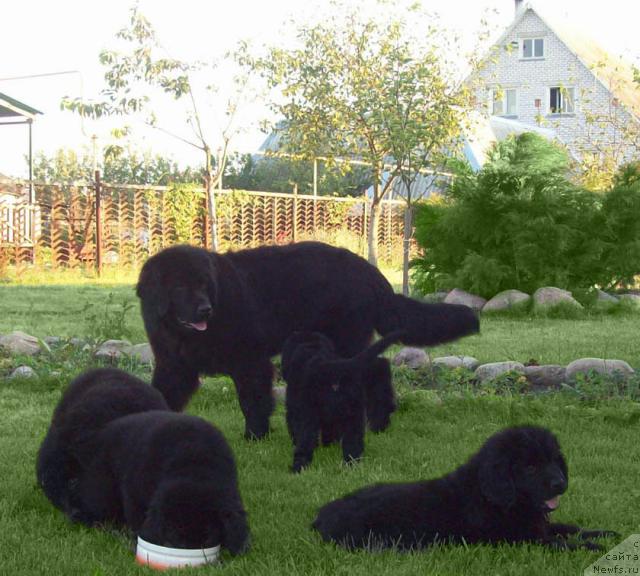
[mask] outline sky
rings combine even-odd
[[[114,34],[127,24],[132,0],[23,0],[3,3],[3,29],[0,39],[0,91],[41,111],[33,126],[34,152],[42,151],[50,155],[58,148],[90,149],[92,135],[96,135],[99,147],[110,143],[110,126],[103,122],[81,121],[77,115],[59,109],[63,96],[90,98],[96,96],[103,85],[103,69],[97,60],[100,50],[115,47]],[[235,0],[231,1],[183,0],[175,2],[139,0],[140,9],[152,23],[161,42],[171,56],[184,60],[219,58],[245,38],[256,44],[279,44],[292,30],[290,19],[305,20],[312,14],[319,19],[331,9],[329,0]],[[640,63],[640,36],[637,32],[637,23],[640,19],[640,3],[636,0],[609,0],[605,3],[585,0],[533,0],[532,5],[541,12],[566,18],[577,28],[590,36],[613,54],[623,56],[633,63]],[[471,41],[483,16],[489,16],[494,39],[508,26],[514,15],[514,0],[422,0],[426,9],[438,13],[443,24]],[[27,176],[26,154],[28,149],[27,128],[23,126],[0,126],[0,174],[21,177]],[[201,154],[198,150],[156,130],[136,127],[134,146],[172,157],[183,165],[201,163]],[[232,149],[241,152],[255,152],[266,136],[259,130],[259,121],[269,115],[263,104],[256,101],[241,109],[236,122],[239,129],[232,142]],[[181,115],[167,108],[164,113],[169,120],[166,126],[186,137],[191,137]],[[213,113],[206,119],[214,141],[224,125],[223,115]],[[353,0],[372,10],[389,10],[391,3],[375,8],[372,0]],[[49,75],[36,78],[17,78],[41,74]],[[217,80],[222,83],[225,70]]]

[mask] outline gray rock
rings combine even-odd
[[[107,340],[98,346],[94,354],[97,358],[115,359],[120,358],[130,350],[132,346],[131,343],[125,340]]]
[[[273,397],[276,402],[284,402],[286,398],[286,386],[274,386],[272,390],[272,395]]]
[[[30,378],[37,377],[35,370],[29,366],[24,365],[18,367],[14,370],[9,377],[10,379],[19,378]]]
[[[634,294],[624,294],[620,295],[620,300],[623,300],[628,301],[638,306],[640,306],[640,295]]]
[[[73,346],[79,348],[83,348],[86,344],[85,340],[78,338],[74,337],[69,340],[69,343]]]
[[[398,366],[405,365],[413,369],[417,369],[425,366],[429,364],[429,358],[425,351],[419,348],[405,347],[400,350],[394,357],[392,361],[394,365]]]
[[[150,344],[146,343],[141,343],[129,347],[128,349],[124,349],[123,352],[132,357],[136,359],[143,364],[150,365],[154,365],[154,356]]]
[[[531,298],[531,296],[518,290],[506,290],[497,294],[486,303],[482,309],[483,312],[488,311],[497,311],[510,309],[515,305],[528,302]]]
[[[599,289],[597,291],[597,301],[600,302],[610,303],[614,303],[618,301],[618,298]]]
[[[60,337],[52,336],[48,336],[43,339],[43,340],[49,347],[56,346],[60,345],[62,343],[62,339]]]
[[[477,295],[472,294],[456,288],[449,292],[444,300],[445,303],[466,305],[476,311],[480,311],[486,303],[487,300]]]
[[[541,287],[533,293],[534,306],[540,308],[551,307],[565,302],[582,309],[582,305],[574,299],[570,292],[565,290],[554,287]]]
[[[439,357],[432,360],[432,364],[437,367],[444,367],[453,369],[462,367],[474,371],[480,364],[477,359],[469,356],[448,356],[444,357]]]
[[[567,380],[575,380],[576,375],[580,373],[585,374],[591,371],[606,375],[613,375],[617,373],[621,374],[625,378],[635,373],[632,367],[625,361],[613,359],[587,358],[582,358],[571,362],[566,368],[566,376]]]
[[[503,374],[510,372],[515,372],[521,374],[525,374],[525,368],[523,364],[515,361],[506,361],[502,362],[497,362],[480,365],[475,371],[475,376],[480,382],[484,382],[492,380]]]
[[[0,348],[7,350],[12,354],[19,355],[27,355],[31,356],[37,354],[41,351],[41,345],[37,338],[20,331],[15,331],[7,335],[0,337]]]
[[[448,292],[437,291],[439,292],[428,293],[424,295],[423,298],[424,301],[432,303],[440,303],[444,301],[447,296]]]
[[[534,388],[541,388],[545,389],[552,388],[560,388],[561,384],[566,381],[566,367],[559,365],[541,365],[539,366],[525,366],[525,374],[528,380]]]

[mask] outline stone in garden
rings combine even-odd
[[[276,402],[284,402],[286,398],[286,386],[274,386],[272,390],[272,395],[273,397]]]
[[[486,300],[480,296],[472,294],[456,288],[455,288],[449,292],[444,300],[444,303],[465,305],[471,308],[475,311],[480,311],[486,303]]]
[[[497,362],[480,365],[475,371],[475,377],[481,382],[486,382],[494,379],[506,373],[513,372],[521,374],[525,374],[525,368],[522,363],[513,361],[505,361],[503,362]]]
[[[587,358],[582,358],[571,362],[566,368],[566,376],[567,380],[574,380],[578,373],[586,374],[592,371],[597,373],[611,376],[617,373],[626,378],[635,373],[632,367],[625,361],[613,359]]]
[[[618,301],[618,298],[599,289],[597,291],[597,301],[600,302],[610,303],[614,303]]]
[[[531,299],[531,296],[518,290],[506,290],[497,294],[486,303],[482,309],[482,312],[507,310],[518,304],[523,304],[527,302]]]
[[[551,388],[559,388],[562,383],[566,381],[566,367],[559,365],[540,365],[538,366],[525,366],[525,374],[528,380],[534,388],[542,388],[546,389]]]
[[[148,365],[153,365],[154,361],[154,356],[150,344],[146,343],[142,343],[131,346],[128,350],[122,350],[127,354],[132,357],[137,359],[140,363]]]
[[[417,369],[425,366],[429,364],[429,358],[426,352],[420,348],[406,347],[400,350],[394,357],[392,361],[394,365],[399,366],[405,365],[413,369]]]
[[[19,366],[13,371],[9,377],[10,379],[17,378],[32,378],[37,376],[35,370],[29,366]]]
[[[4,349],[15,355],[35,355],[41,351],[41,345],[37,338],[20,331],[15,331],[7,335],[0,337],[0,348]]]
[[[94,355],[99,358],[116,359],[121,357],[131,349],[131,343],[125,340],[108,340],[99,345]]]
[[[438,291],[436,292],[430,293],[423,295],[423,300],[430,303],[443,303],[449,292]]]
[[[69,340],[69,343],[73,346],[79,348],[83,348],[85,345],[85,341],[82,339],[74,337]]]
[[[56,346],[60,345],[62,343],[62,339],[60,337],[54,336],[48,336],[43,339],[43,340],[49,347]]]
[[[477,359],[469,356],[446,356],[444,357],[439,357],[432,360],[432,364],[437,367],[444,367],[452,369],[459,368],[465,368],[474,371],[480,364]]]
[[[537,307],[551,307],[565,302],[582,309],[582,305],[573,298],[571,292],[555,287],[542,287],[535,291],[533,295],[534,305]]]
[[[621,301],[622,300],[628,301],[638,306],[640,306],[640,295],[636,294],[624,294],[620,295],[620,297]]]

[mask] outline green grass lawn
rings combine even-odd
[[[355,467],[343,467],[337,447],[318,449],[311,468],[297,476],[288,472],[292,454],[281,405],[272,419],[273,433],[262,442],[246,442],[242,437],[243,421],[229,380],[209,379],[188,410],[213,422],[225,433],[237,457],[242,495],[249,514],[253,544],[248,556],[233,559],[225,556],[224,567],[198,569],[201,573],[298,575],[325,574],[365,575],[376,574],[578,574],[599,556],[588,551],[554,552],[539,546],[447,546],[420,553],[349,553],[322,542],[309,526],[320,504],[371,482],[432,478],[457,467],[492,433],[505,426],[531,422],[551,428],[558,436],[570,466],[570,486],[553,518],[590,527],[614,529],[626,536],[637,531],[640,490],[637,483],[640,446],[638,439],[640,411],[636,404],[619,400],[584,404],[562,394],[540,397],[444,395],[400,387],[400,406],[389,430],[379,435],[368,434],[365,459]],[[145,574],[149,571],[134,565],[132,538],[115,530],[90,529],[74,525],[50,505],[35,483],[34,459],[65,381],[50,379],[37,382],[3,382],[0,394],[0,574],[82,575]]]
[[[426,390],[412,387],[397,371],[399,408],[388,431],[378,435],[367,434],[365,459],[355,467],[343,467],[338,447],[317,449],[312,467],[297,477],[289,473],[291,446],[280,405],[272,419],[273,433],[262,442],[247,442],[242,438],[243,422],[231,382],[224,378],[209,378],[187,410],[216,424],[227,437],[237,457],[241,489],[250,520],[253,543],[251,551],[241,559],[225,556],[223,566],[196,569],[200,574],[366,575],[419,574],[578,575],[600,555],[588,551],[554,552],[539,546],[442,546],[423,553],[349,553],[323,542],[309,527],[318,506],[349,491],[373,482],[423,479],[438,476],[459,466],[491,433],[512,424],[533,423],[548,427],[558,435],[569,464],[570,488],[552,518],[589,527],[615,529],[625,537],[640,530],[640,491],[637,480],[640,475],[640,405],[626,398],[580,397],[567,392],[538,396],[521,396],[466,389]],[[41,377],[33,380],[0,380],[0,575],[122,575],[151,573],[134,564],[132,538],[116,530],[89,529],[69,523],[46,499],[35,484],[35,458],[54,407],[69,379],[92,363],[88,355],[68,347],[36,360],[0,357],[0,377],[20,362],[33,363]],[[535,359],[542,363],[564,363],[582,356],[621,358],[639,369],[638,316],[588,316],[572,320],[493,317],[482,319],[482,334],[433,350],[434,354],[469,354],[483,361]],[[0,334],[19,328],[40,337],[50,335],[90,337],[102,329],[124,330],[133,343],[145,340],[131,278],[96,282],[88,278],[39,287],[25,280],[0,286]],[[148,379],[149,371],[131,364],[123,366]]]

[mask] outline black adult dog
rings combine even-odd
[[[140,388],[140,380],[119,371],[92,371],[74,381],[63,397],[54,415],[51,429],[41,448],[38,459],[38,479],[46,495],[73,520],[90,526],[107,522],[128,527],[150,543],[179,548],[205,548],[221,544],[234,554],[242,553],[248,546],[249,531],[238,487],[234,457],[223,435],[213,426],[200,418],[171,412],[158,392],[145,383],[146,392]],[[91,414],[96,424],[91,423]]]
[[[295,332],[285,342],[282,353],[282,374],[287,383],[286,402],[286,416],[289,432],[294,444],[293,472],[298,472],[311,463],[314,450],[321,435],[324,445],[340,439],[345,463],[360,459],[364,449],[366,405],[370,405],[369,418],[387,418],[395,408],[395,400],[390,380],[378,381],[365,381],[362,375],[369,364],[390,345],[397,341],[404,333],[398,330],[386,336],[353,358],[345,360],[336,354],[333,344],[326,336],[317,332]],[[375,426],[380,429],[382,422],[377,421]]]
[[[364,488],[322,507],[313,524],[325,541],[334,541],[350,548],[381,548],[420,549],[436,542],[499,543],[533,542],[561,549],[602,549],[591,538],[614,536],[615,532],[596,530],[585,530],[573,525],[551,523],[547,515],[559,505],[559,497],[568,488],[568,470],[556,439],[548,430],[537,427],[517,427],[504,430],[492,436],[468,462],[453,472],[439,479],[414,483],[382,484]],[[575,536],[575,543],[567,539]]]
[[[259,438],[267,434],[273,405],[271,390],[273,371],[270,358],[280,352],[286,338],[294,331],[320,331],[334,342],[338,354],[348,359],[368,347],[375,330],[383,336],[398,329],[406,330],[403,343],[424,346],[439,344],[478,331],[478,318],[465,306],[421,303],[394,293],[390,284],[376,268],[349,251],[314,242],[306,242],[284,246],[264,247],[220,254],[189,246],[170,247],[150,258],[143,267],[137,287],[145,326],[156,360],[152,384],[161,391],[173,410],[182,410],[198,387],[200,373],[230,375],[234,381],[246,423],[245,436]],[[385,374],[376,374],[382,364],[374,362],[366,378],[376,380],[386,378]]]
[[[51,424],[38,453],[36,471],[39,484],[50,501],[70,517],[74,515],[70,501],[70,496],[81,472],[80,462],[92,458],[96,451],[97,435],[108,423],[120,417],[149,410],[169,410],[161,393],[143,381],[121,370],[107,368],[87,371],[73,380],[66,389],[54,412]]]

